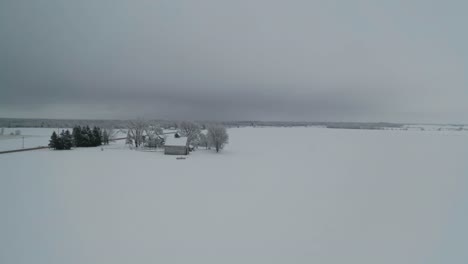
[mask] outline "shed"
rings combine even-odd
[[[177,137],[174,135],[170,135],[165,139],[164,152],[167,155],[188,155],[189,152],[188,147],[188,138],[186,137]]]

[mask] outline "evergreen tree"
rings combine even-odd
[[[72,131],[70,137],[72,141],[72,146],[79,147],[93,147],[109,143],[109,133],[106,131],[103,132],[99,127],[94,126],[92,129],[88,126],[75,126]],[[68,139],[65,131],[64,132],[63,139]],[[65,140],[63,143],[65,144]]]
[[[82,132],[82,130],[80,126],[75,126],[73,129],[72,133],[73,141],[73,145],[76,147],[82,147],[83,143]]]
[[[58,141],[58,137],[55,131],[53,131],[53,132],[50,139],[49,143],[49,147],[55,149],[57,149]]]
[[[86,126],[85,130],[84,131],[83,136],[85,140],[84,141],[84,146],[87,147],[93,146],[94,139],[93,134],[89,126]]]
[[[63,147],[63,149],[68,150],[70,150],[73,144],[72,136],[71,135],[69,131],[70,130],[66,130],[62,137]]]
[[[84,127],[78,126],[77,133],[78,131],[78,138],[77,142],[79,142],[78,144],[81,148],[85,143],[83,137],[83,133]]]
[[[92,133],[93,139],[92,146],[100,146],[102,143],[101,137],[102,137],[100,129],[97,127],[93,127]]]
[[[65,132],[63,129],[62,131],[58,137],[57,143],[56,145],[56,149],[59,150],[63,150],[64,148],[64,140]]]
[[[79,145],[80,147],[84,147],[86,144],[85,131],[85,127],[83,127],[79,126]]]
[[[82,136],[82,142],[81,147],[88,147],[89,145],[89,140],[90,142],[89,135],[87,133],[83,133]]]

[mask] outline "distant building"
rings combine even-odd
[[[179,136],[177,133],[173,135],[168,135],[166,139],[165,138],[164,153],[167,155],[188,155],[189,151],[188,144],[188,138]]]

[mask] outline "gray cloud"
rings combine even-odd
[[[1,57],[0,64],[0,115],[6,117],[112,118],[146,117],[151,118],[302,120],[371,121],[468,122],[468,111],[466,100],[468,49],[468,38],[462,32],[467,20],[461,10],[466,10],[467,4],[394,1],[241,1],[89,1],[1,1],[0,8]]]

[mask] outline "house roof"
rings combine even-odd
[[[165,145],[168,146],[187,146],[187,142],[188,138],[186,137],[181,137],[177,138],[172,135],[170,135],[166,138],[165,143]]]

